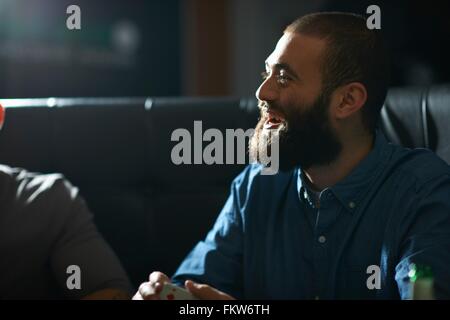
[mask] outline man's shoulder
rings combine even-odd
[[[284,171],[280,171],[275,174],[270,175],[263,172],[264,166],[259,164],[250,164],[235,178],[232,184],[232,192],[236,192],[239,198],[243,199],[247,199],[250,197],[264,198],[266,194],[271,196],[268,199],[276,200],[276,195],[285,191],[285,187],[289,184],[296,170]]]
[[[6,202],[10,200],[23,203],[30,204],[34,202],[43,200],[48,201],[52,199],[60,201],[69,200],[75,195],[77,191],[63,175],[58,173],[45,174],[36,172],[29,171],[23,168],[13,167],[5,165],[0,165],[0,197]]]
[[[450,166],[442,159],[429,149],[422,148],[408,149],[410,148],[397,147],[392,164],[392,167],[396,169],[402,176],[412,178],[417,187],[425,185],[431,181],[441,178],[446,178],[450,179]]]
[[[264,166],[260,164],[250,164],[236,177],[233,183],[240,185],[246,185],[261,184],[267,186],[276,184],[280,184],[287,183],[291,178],[295,170],[285,171],[279,171],[274,174],[269,174],[264,171]]]

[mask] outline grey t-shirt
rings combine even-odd
[[[0,299],[54,299],[64,298],[77,299],[104,288],[117,288],[131,293],[131,287],[128,278],[117,257],[96,229],[92,215],[75,187],[73,186],[59,174],[35,174],[22,169],[0,165]],[[76,275],[79,275],[81,289],[73,288],[77,283]],[[69,266],[77,266],[72,270]]]

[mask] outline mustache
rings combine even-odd
[[[263,101],[258,101],[258,106],[260,113],[260,119],[265,118],[268,116],[268,112],[270,108],[269,104],[267,102]]]
[[[269,104],[265,101],[258,100],[258,108],[262,111],[267,111],[269,108]]]
[[[268,115],[266,114],[270,111],[274,111],[277,112],[281,114],[286,118],[286,115],[281,108],[274,104],[271,104],[265,101],[259,100],[258,101],[258,107],[261,112],[262,115]]]

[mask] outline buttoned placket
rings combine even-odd
[[[314,295],[315,299],[321,299],[325,296],[328,280],[328,269],[331,264],[332,257],[329,251],[331,237],[329,233],[340,209],[338,201],[334,197],[330,189],[325,189],[320,195],[319,200],[319,204],[317,207],[317,217],[314,231],[313,254],[313,261],[315,280]]]

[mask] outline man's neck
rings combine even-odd
[[[313,166],[304,171],[306,177],[308,178],[310,186],[316,191],[321,191],[328,187],[331,187],[346,177],[370,152],[372,150],[374,137],[373,135],[368,135],[355,140],[347,140],[348,142],[343,144],[342,149],[337,159],[330,164],[318,166]]]

